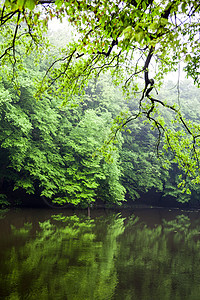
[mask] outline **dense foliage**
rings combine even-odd
[[[1,118],[1,132],[0,136],[1,146],[0,154],[1,158],[1,192],[10,196],[10,190],[25,190],[27,194],[35,194],[43,196],[44,202],[61,204],[70,203],[76,205],[89,206],[92,202],[100,200],[106,203],[119,203],[125,199],[133,201],[139,198],[143,194],[149,191],[159,192],[164,196],[171,196],[183,202],[190,200],[190,195],[181,192],[177,186],[180,182],[181,171],[178,171],[176,164],[167,164],[167,159],[171,160],[170,154],[158,157],[156,155],[157,136],[154,131],[150,130],[149,126],[137,120],[129,125],[128,129],[119,136],[118,146],[114,151],[111,146],[107,163],[99,151],[105,144],[105,140],[109,135],[111,124],[118,113],[123,114],[131,106],[131,102],[127,102],[120,91],[113,86],[109,77],[103,76],[101,80],[89,84],[85,91],[85,95],[76,99],[77,106],[73,100],[64,107],[58,107],[62,100],[50,95],[37,101],[34,96],[33,74],[42,72],[36,67],[33,72],[30,68],[28,74],[22,74],[18,79],[20,86],[20,94],[15,90],[13,85],[6,80],[2,73],[0,114]],[[198,89],[191,86],[188,91],[188,81],[180,85],[180,100],[183,111],[188,112],[190,103],[194,103],[195,110],[190,114],[195,122],[198,118],[200,111],[198,111]],[[165,93],[170,92],[172,101],[176,98],[176,88],[172,90],[169,82],[165,89]],[[198,187],[192,187],[192,182],[188,180],[193,199],[198,196]],[[184,88],[187,83],[187,91],[191,97],[190,102]],[[1,195],[2,204],[7,202]],[[170,110],[167,116],[169,121],[171,117]]]
[[[11,189],[23,189],[28,193],[37,193],[60,204],[68,203],[88,205],[98,199],[108,202],[118,203],[126,198],[133,199],[138,198],[141,192],[146,192],[153,189],[165,195],[171,195],[183,202],[194,196],[198,195],[200,136],[198,121],[198,109],[191,114],[191,100],[198,101],[196,88],[194,92],[196,100],[191,93],[185,95],[182,104],[180,93],[183,88],[178,81],[178,96],[165,90],[159,91],[165,74],[178,69],[180,61],[184,61],[186,74],[199,86],[199,4],[195,1],[154,1],[150,0],[142,1],[64,1],[6,0],[1,6],[0,22],[1,100],[1,131],[0,135],[1,149],[1,192]],[[67,32],[67,38],[49,37],[57,47],[50,46],[47,33],[49,20],[60,19],[72,33]],[[108,164],[104,161],[102,154],[112,163]],[[6,203],[3,193],[0,201]],[[155,157],[156,151],[160,160]],[[125,96],[129,103],[125,102]]]
[[[20,84],[20,94],[17,93],[11,84],[2,79],[1,90],[1,132],[0,136],[1,146],[1,188],[5,190],[7,186],[12,189],[24,189],[29,194],[38,192],[47,199],[53,199],[60,204],[67,203],[77,204],[81,203],[87,205],[99,198],[113,203],[117,203],[124,200],[124,196],[125,190],[119,181],[121,174],[119,163],[119,155],[117,149],[112,157],[113,161],[111,165],[106,163],[102,156],[97,149],[101,147],[109,131],[112,114],[101,107],[96,109],[89,106],[92,97],[88,94],[78,108],[72,104],[64,108],[58,108],[58,102],[52,97],[43,97],[41,101],[36,101],[34,97],[34,88],[31,79],[31,69],[28,76],[24,74],[17,80]],[[87,109],[84,108],[87,103],[87,99],[89,99]],[[102,98],[102,101],[110,100]]]

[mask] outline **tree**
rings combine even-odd
[[[0,195],[0,205],[7,205],[5,195],[13,189],[23,190],[28,194],[41,195],[46,202],[51,205],[53,200],[56,204],[70,203],[76,205],[88,206],[97,199],[101,199],[105,202],[119,203],[124,200],[125,190],[120,182],[121,170],[119,163],[119,151],[116,150],[112,165],[106,163],[99,151],[96,156],[97,148],[101,148],[105,138],[109,131],[112,115],[106,108],[111,103],[109,97],[106,98],[106,89],[98,86],[96,91],[93,85],[93,93],[88,89],[79,106],[74,106],[73,102],[59,109],[58,105],[62,100],[51,95],[44,97],[38,102],[34,97],[33,75],[40,76],[39,66],[33,72],[31,64],[27,73],[22,72],[18,77],[19,91],[15,90],[14,85],[6,80],[4,74],[1,74],[2,80],[0,87],[0,118],[1,122],[0,139],[0,191],[4,193]],[[98,98],[98,88],[101,93],[101,101],[95,103],[94,99]]]
[[[108,202],[119,203],[125,200],[124,197],[125,190],[119,181],[121,173],[120,170],[117,155],[115,158],[112,165],[108,167],[103,159],[101,155],[94,155],[97,149],[100,148],[104,140],[106,132],[109,132],[108,121],[110,118],[110,113],[105,113],[99,116],[98,117],[94,110],[87,110],[85,113],[80,122],[71,130],[69,135],[66,138],[66,146],[64,158],[66,169],[65,179],[66,183],[63,189],[64,194],[66,194],[66,197],[56,200],[58,203],[64,200],[71,203],[76,204],[81,203],[88,206],[98,198],[103,199],[104,202]]]
[[[151,0],[101,1],[67,1],[59,0],[55,1],[43,0],[39,1],[31,0],[24,1],[20,0],[16,1],[6,0],[2,7],[0,20],[2,43],[0,59],[4,68],[7,62],[11,63],[16,75],[17,65],[21,67],[23,56],[32,51],[41,49],[47,46],[45,39],[45,32],[49,19],[58,18],[64,22],[69,22],[75,27],[78,34],[77,39],[69,43],[65,49],[61,49],[60,54],[48,67],[42,81],[38,86],[37,97],[46,92],[54,92],[62,96],[65,103],[76,94],[80,94],[90,78],[104,72],[109,69],[115,83],[121,84],[124,90],[131,94],[138,105],[137,111],[130,112],[117,119],[114,129],[114,138],[116,132],[127,125],[132,120],[144,116],[158,133],[158,144],[157,149],[159,149],[161,139],[163,135],[166,149],[170,148],[174,154],[174,160],[187,175],[194,178],[196,183],[200,182],[198,163],[200,140],[199,125],[186,121],[182,114],[179,106],[165,102],[155,94],[156,89],[161,85],[164,75],[170,71],[176,70],[180,61],[184,60],[186,64],[185,70],[187,75],[192,77],[195,83],[199,86],[199,40],[198,36],[199,28],[199,16],[200,6],[198,2],[193,0],[155,1]],[[174,113],[174,118],[182,127],[177,134],[177,129],[170,130],[158,113],[158,107],[169,109]],[[143,86],[140,94],[137,80],[143,76]],[[19,52],[18,47],[24,45],[23,51]],[[183,181],[183,190],[186,188]]]

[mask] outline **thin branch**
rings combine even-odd
[[[116,139],[117,134],[120,130],[122,126],[123,127],[125,126],[132,121],[138,118],[139,117],[139,113],[137,114],[134,115],[136,116],[131,115],[128,119],[121,124],[122,125],[118,127],[115,131],[114,135],[112,136],[111,137],[107,142],[107,144],[111,143],[111,141]]]
[[[178,104],[180,108],[180,63],[179,61],[178,68],[178,75],[177,88],[178,100]]]
[[[1,21],[1,26],[2,24],[3,16],[5,9],[5,5],[4,3],[1,14],[1,19],[0,17]]]
[[[16,64],[15,49],[15,43],[16,39],[19,26],[19,22],[21,13],[19,10],[18,14],[17,23],[14,34],[12,44],[13,54],[14,62],[14,66]]]
[[[44,77],[43,78],[43,82],[44,80],[47,76],[52,68],[53,68],[56,63],[60,62],[64,61],[63,62],[67,60],[68,59],[70,59],[75,52],[76,51],[76,47],[71,54],[62,58],[60,58],[54,61],[48,68],[45,73]],[[80,57],[82,56],[78,56],[78,58]]]
[[[63,75],[65,75],[66,72],[69,66],[74,54],[76,51],[76,49],[72,50],[74,51],[67,57],[69,58],[66,64],[64,71],[60,72],[58,76],[52,79],[52,81],[49,86],[49,87],[53,85],[55,81]]]
[[[159,156],[159,148],[161,141],[162,132],[166,132],[165,131],[165,128],[155,119],[150,116],[150,112],[147,112],[147,115],[146,115],[149,120],[154,122],[156,127],[158,131],[158,137],[156,145],[156,148],[157,156]],[[161,130],[162,128],[162,131]]]
[[[127,79],[124,85],[124,87],[126,87],[128,82],[135,76],[143,72],[144,70],[145,69],[141,69],[141,70],[134,73]]]
[[[2,26],[3,25],[9,20],[12,19],[13,16],[19,12],[19,10],[17,10],[13,12],[9,13],[5,16],[3,16],[3,11],[5,10],[2,10],[1,23],[0,25]],[[5,8],[6,7],[2,8],[5,9]]]
[[[191,13],[188,14],[188,18],[189,17],[193,16],[196,11],[197,11],[200,6],[200,4],[198,4]]]
[[[13,47],[14,46],[9,46],[11,47],[8,47],[0,57],[0,61],[5,55],[9,54],[7,55],[10,55],[9,52]]]

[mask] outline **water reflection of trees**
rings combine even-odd
[[[123,236],[119,237],[119,244],[123,246],[123,252],[121,249],[118,261],[118,266],[117,271],[119,275],[119,284],[117,288],[121,296],[114,299],[144,299],[182,299],[199,299],[200,289],[200,268],[199,264],[200,258],[200,226],[197,225],[192,228],[188,217],[180,214],[176,219],[169,221],[163,220],[163,225],[156,225],[153,229],[139,222],[133,225],[132,219],[127,225]],[[126,271],[126,276],[123,276],[124,268]]]
[[[11,250],[6,252],[1,259],[2,275],[0,282],[1,289],[0,293],[3,299],[70,299],[105,300],[114,299],[153,299],[173,300],[180,299],[199,299],[200,289],[200,223],[192,225],[188,216],[180,215],[170,221],[163,220],[162,224],[150,227],[133,215],[128,219],[122,218],[119,214],[105,217],[99,217],[94,220],[88,218],[75,216],[67,217],[60,215],[54,215],[50,220],[39,223],[40,228],[35,235],[30,235],[32,228],[31,223],[26,223],[23,227],[18,229],[12,226],[12,237],[21,242],[17,246],[13,246]]]
[[[53,216],[54,221],[50,220],[40,223],[40,229],[35,238],[28,241],[17,250],[13,247],[10,253],[6,254],[6,270],[3,272],[7,274],[3,279],[4,288],[1,292],[5,299],[107,299],[111,299],[113,293],[117,284],[117,276],[114,258],[118,256],[117,238],[123,231],[123,219],[114,217],[108,221],[103,233],[100,238],[97,238],[98,231],[92,219],[81,219],[76,216],[69,217]],[[23,238],[27,238],[28,230],[32,230],[30,225],[20,229],[12,228],[13,235]]]

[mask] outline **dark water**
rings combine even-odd
[[[28,209],[30,210],[13,210],[0,213],[0,268],[1,272],[0,283],[0,299],[24,300],[33,299],[41,300],[45,299],[92,300],[98,299],[103,300],[115,299],[126,300],[132,299],[137,300],[174,300],[179,299],[200,300],[200,211],[187,211],[163,209],[137,209],[117,211],[105,210],[91,211],[90,219],[85,211],[79,212],[67,211],[49,210]]]

